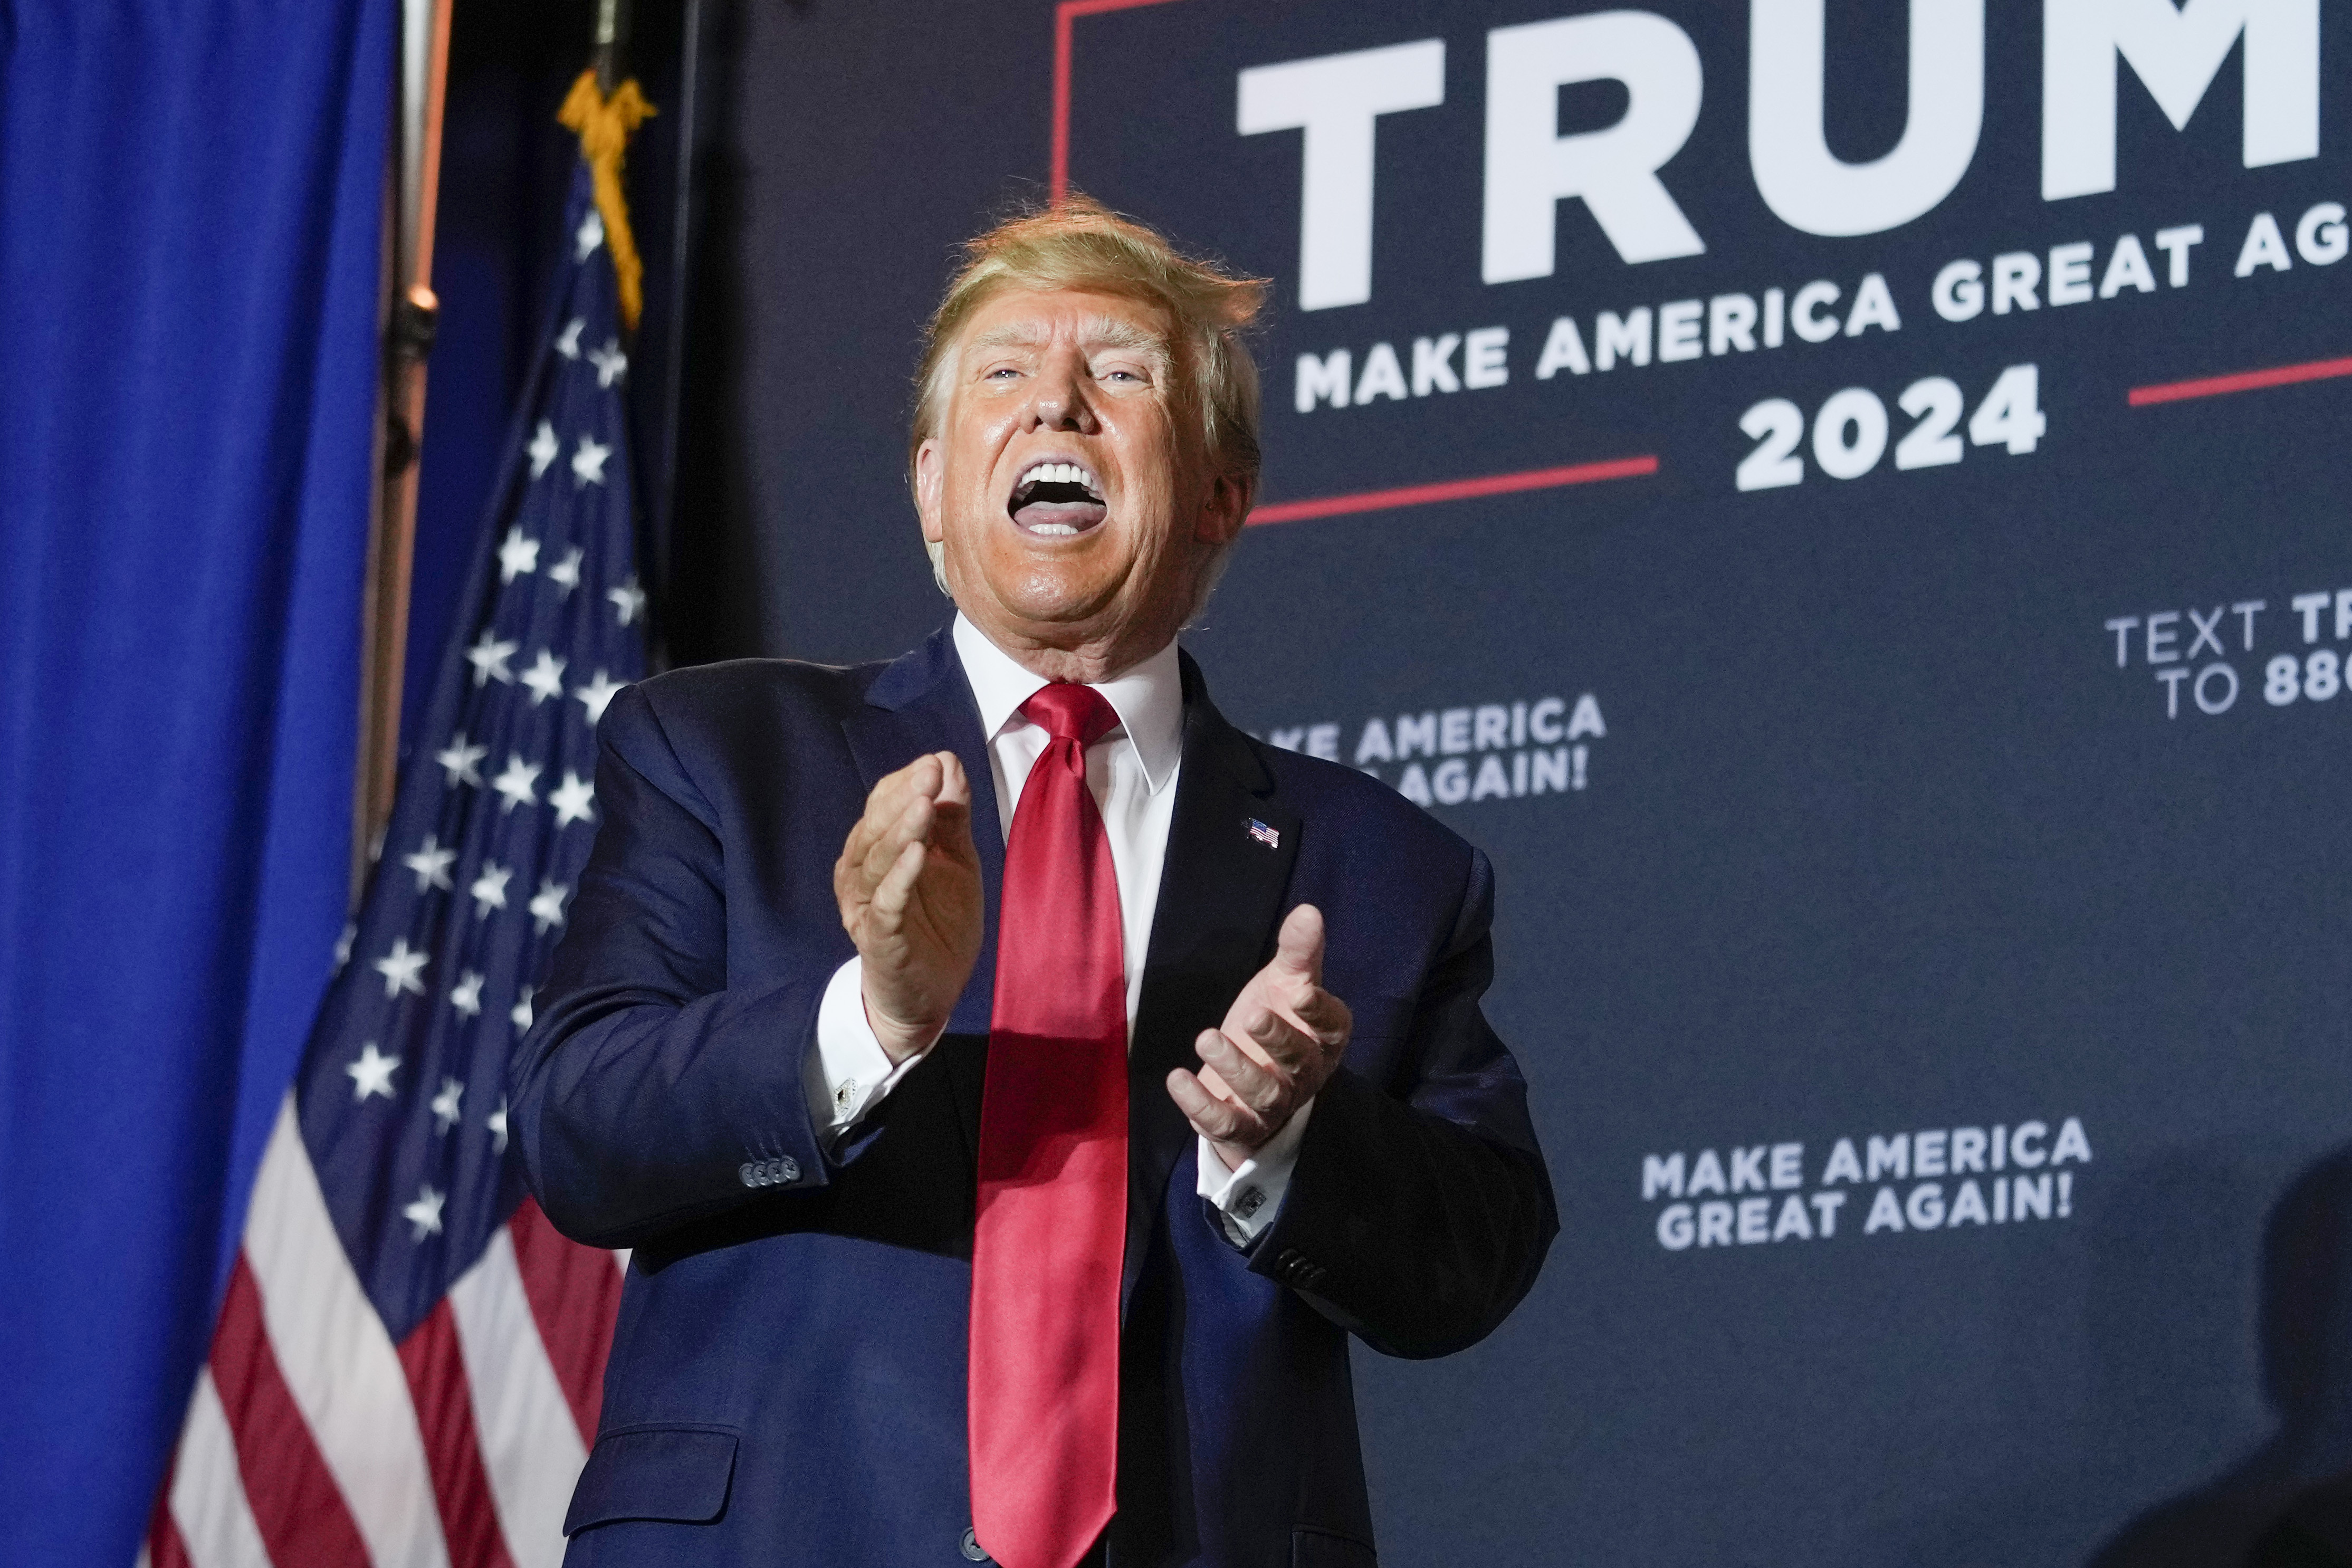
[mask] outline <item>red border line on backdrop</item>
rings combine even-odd
[[[2190,380],[2130,388],[2127,396],[2128,405],[2135,407],[2259,389],[2352,374],[2352,356],[2311,362]]]
[[[1247,521],[1252,524],[1276,523],[1654,474],[1660,466],[1654,454],[1599,462],[1276,503],[1255,509]],[[1166,4],[1172,0],[1060,0],[1055,8],[1049,186],[1050,201],[1058,205],[1067,195],[1073,37],[1073,22],[1076,17]]]
[[[1277,503],[1255,509],[1247,521],[1251,525],[1284,522],[1649,475],[1658,472],[1659,461],[1653,454],[1576,465]]]
[[[1066,198],[1068,181],[1068,130],[1073,35],[1072,23],[1076,17],[1168,3],[1171,0],[1061,0],[1055,9],[1055,26],[1049,193],[1052,204],[1058,205]]]

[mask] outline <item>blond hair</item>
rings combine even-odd
[[[937,433],[961,328],[985,301],[1008,289],[1088,290],[1143,301],[1164,310],[1172,324],[1179,394],[1199,415],[1207,454],[1219,473],[1255,483],[1261,463],[1258,437],[1260,398],[1256,370],[1242,335],[1254,321],[1266,294],[1266,280],[1233,275],[1213,259],[1183,256],[1160,232],[1075,193],[1055,206],[1019,214],[976,236],[963,246],[963,260],[924,331],[908,447],[909,479],[920,444]]]

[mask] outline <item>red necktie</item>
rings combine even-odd
[[[970,1335],[969,1431],[974,1536],[1004,1568],[1070,1568],[1098,1537],[1114,1511],[1120,1283],[1126,1218],[1128,1102],[1125,987],[1120,903],[1108,838],[1086,777],[1085,749],[1119,722],[1108,702],[1086,685],[1048,684],[1020,709],[1052,737],[1024,784],[1007,847],[1000,915],[997,968],[982,1111]]]

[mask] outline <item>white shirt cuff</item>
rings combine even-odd
[[[1229,1240],[1237,1247],[1248,1247],[1274,1220],[1295,1167],[1297,1152],[1314,1102],[1311,1099],[1300,1106],[1283,1127],[1238,1168],[1229,1170],[1207,1137],[1199,1138],[1197,1194],[1216,1207]]]
[[[803,1064],[804,1089],[814,1121],[829,1141],[858,1123],[921,1057],[916,1055],[895,1066],[881,1047],[866,1016],[862,997],[862,960],[854,957],[835,971],[822,998],[816,1024],[817,1049]]]

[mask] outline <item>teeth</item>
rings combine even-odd
[[[1040,463],[1034,466],[1022,476],[1020,483],[1069,483],[1082,485],[1091,490],[1098,490],[1094,476],[1087,470],[1075,464],[1062,463]]]
[[[1066,536],[1075,536],[1079,531],[1071,525],[1061,523],[1045,523],[1033,526],[1030,530],[1033,533],[1044,535]]]

